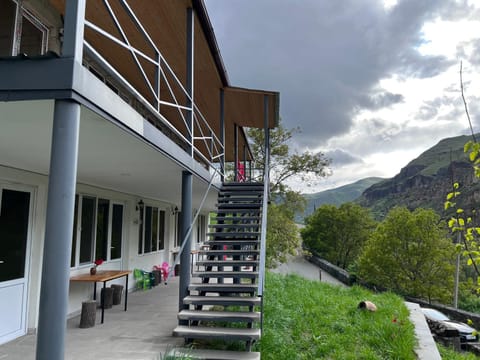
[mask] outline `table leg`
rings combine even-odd
[[[93,283],[94,289],[93,296],[93,300],[96,300],[96,282]]]
[[[101,309],[102,307],[101,322],[103,325],[104,321],[104,307],[105,297],[106,281],[104,281],[103,284],[103,297],[101,299]]]
[[[125,284],[125,311],[127,311],[127,307],[128,293],[128,274],[124,277],[126,277]]]

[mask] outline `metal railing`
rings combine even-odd
[[[97,62],[124,88],[133,96],[159,121],[170,130],[173,134],[190,148],[192,157],[196,156],[210,166],[222,159],[225,151],[224,146],[201,112],[188,92],[162,54],[126,0],[120,0],[123,9],[128,16],[135,25],[137,30],[146,41],[154,55],[153,57],[148,55],[136,48],[131,44],[122,24],[108,0],[103,0],[103,5],[112,19],[121,39],[116,37],[92,22],[85,19],[85,26],[106,39],[123,48],[129,52],[147,88],[148,94],[153,100],[149,100],[138,90],[116,69],[106,60],[94,46],[84,39],[84,46],[87,54]],[[183,128],[177,128],[160,113],[160,106],[164,106],[176,109]],[[155,76],[150,79],[145,68],[140,60],[155,68]],[[165,101],[160,96],[160,84],[164,85],[161,90],[168,90],[168,94],[174,102]],[[175,94],[175,90],[179,91],[182,96],[191,106],[181,105]],[[193,124],[189,125],[185,112],[193,112]],[[203,146],[204,152],[201,151],[199,143]]]

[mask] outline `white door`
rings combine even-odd
[[[0,344],[7,342],[26,333],[27,280],[27,270],[28,264],[27,251],[29,243],[32,192],[15,186],[8,186],[0,184]]]

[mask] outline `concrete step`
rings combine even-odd
[[[176,356],[182,358],[187,358],[193,360],[260,360],[260,353],[258,352],[237,351],[215,350],[193,349],[181,349],[175,348],[165,355]]]
[[[230,284],[222,283],[224,284],[216,283],[211,284],[207,283],[191,283],[189,286],[189,290],[192,291],[215,293],[221,294],[226,293],[230,293],[243,294],[247,293],[251,294],[256,292],[258,288],[258,284]]]
[[[199,339],[214,339],[227,340],[250,341],[254,341],[259,339],[261,333],[260,329],[240,328],[211,327],[203,327],[197,326],[193,327],[183,326],[177,326],[173,331],[173,335],[176,336],[192,339],[194,338]]]
[[[184,297],[183,301],[184,305],[207,305],[232,306],[256,306],[261,304],[261,297],[237,296],[197,296],[192,295]]]
[[[258,266],[259,262],[258,260],[200,260],[195,263],[196,266],[203,266],[222,267],[229,266],[233,267],[240,266]]]
[[[183,310],[179,312],[178,317],[180,320],[199,321],[211,321],[215,322],[219,321],[236,322],[243,322],[250,323],[260,321],[261,312],[219,311],[212,311],[190,310]]]
[[[258,278],[258,271],[196,271],[198,272],[193,272],[192,277],[208,278],[226,278],[247,279]]]

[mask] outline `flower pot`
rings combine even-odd
[[[91,275],[95,275],[97,271],[96,268],[97,267],[94,267],[90,268],[90,273]]]

